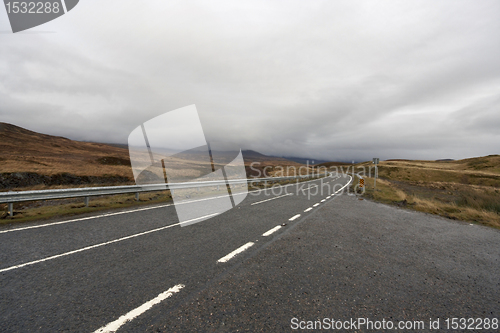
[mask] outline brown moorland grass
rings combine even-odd
[[[379,169],[379,178],[377,182],[377,192],[373,188],[373,177],[364,177],[367,184],[364,195],[377,201],[396,205],[453,219],[478,223],[494,227],[500,228],[500,175],[497,170],[500,164],[500,155],[491,155],[485,157],[447,162],[394,160],[381,162]],[[357,166],[369,166],[369,163],[364,163]]]

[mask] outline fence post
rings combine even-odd
[[[139,201],[139,192],[136,192],[135,195],[135,200],[138,201]]]
[[[14,214],[13,209],[13,203],[8,203],[8,209],[10,218],[11,217],[13,217],[13,212]]]
[[[89,205],[89,197],[88,196],[84,198],[85,206],[88,207]]]

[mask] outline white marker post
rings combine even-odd
[[[377,166],[379,162],[379,158],[373,158],[373,162],[375,165],[375,169],[374,186],[374,191],[376,191],[376,180],[378,176],[378,168]]]

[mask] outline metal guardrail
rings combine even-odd
[[[9,216],[13,216],[13,204],[19,202],[46,200],[85,197],[85,206],[88,206],[90,197],[95,196],[114,195],[119,194],[136,193],[136,200],[139,200],[139,193],[144,192],[171,190],[181,189],[231,185],[281,181],[295,179],[311,178],[321,176],[313,174],[313,175],[282,177],[239,179],[197,182],[154,184],[118,186],[79,188],[43,190],[31,191],[18,191],[0,192],[0,203],[8,203]]]

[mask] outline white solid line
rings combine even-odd
[[[268,199],[253,203],[250,205],[255,205],[265,202],[280,198],[291,195],[293,195],[293,193],[287,193],[287,194],[275,197]]]
[[[315,207],[316,207],[320,205],[320,203],[317,203],[312,206]]]
[[[158,295],[157,297],[132,310],[126,314],[120,317],[116,320],[97,330],[93,333],[108,333],[115,332],[123,325],[127,322],[132,320],[150,309],[155,305],[160,303],[164,300],[170,297],[175,293],[178,293],[186,285],[179,284]]]
[[[277,226],[273,228],[263,234],[261,235],[265,237],[266,237],[272,234],[281,228],[281,226]]]
[[[300,217],[301,215],[302,214],[298,214],[294,216],[289,219],[289,221],[292,221]]]
[[[249,248],[255,244],[253,242],[249,242],[225,256],[219,259],[217,262],[222,262],[220,263],[226,262],[233,258],[233,257]]]
[[[26,230],[31,229],[45,227],[49,226],[69,223],[86,220],[94,219],[98,218],[118,215],[148,210],[167,207],[174,204],[163,205],[159,206],[143,208],[139,209],[123,211],[124,212],[119,212],[103,214],[89,217],[82,218],[70,220],[51,223],[19,228],[0,231],[0,234],[3,233]]]
[[[124,237],[110,241],[102,243],[89,246],[75,250],[45,258],[25,263],[5,268],[0,269],[0,273],[35,264],[66,256],[77,253],[92,249],[111,244],[115,243],[140,236],[155,232],[170,228],[182,224],[180,223],[174,224],[158,228],[144,232]],[[183,222],[181,223],[186,223],[220,214],[216,213]]]
[[[334,193],[335,194],[336,194],[344,189],[347,185],[343,187]]]
[[[307,212],[313,209],[313,207],[310,207],[305,210],[303,211],[306,212]]]

